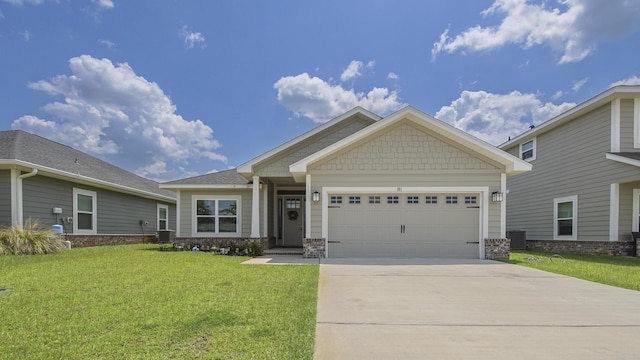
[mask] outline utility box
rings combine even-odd
[[[158,233],[158,243],[171,243],[175,241],[175,231],[171,230],[159,230]]]
[[[507,238],[511,239],[511,244],[510,249],[513,250],[526,250],[526,232],[524,231],[517,231],[513,230],[515,231],[508,231],[506,234]]]

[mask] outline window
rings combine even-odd
[[[570,197],[560,198],[554,199],[554,240],[576,240],[577,236],[577,196],[572,196]]]
[[[169,211],[167,205],[158,204],[157,207],[157,229],[160,230],[168,230],[168,215]]]
[[[446,196],[446,204],[457,204],[458,202],[458,197],[456,196]]]
[[[437,196],[426,196],[426,204],[437,204],[438,198]]]
[[[419,204],[419,196],[408,196],[407,199],[407,204]]]
[[[524,143],[520,144],[520,155],[521,159],[529,161],[535,160],[536,158],[536,140],[535,138],[531,140]]]
[[[84,190],[75,188],[73,189],[74,205],[74,223],[73,221],[74,234],[87,235],[93,235],[97,234],[97,193],[92,191]]]
[[[387,204],[398,204],[398,200],[399,200],[398,196],[387,196]]]
[[[294,199],[286,199],[286,208],[289,209],[300,209],[301,205],[301,200],[296,198],[292,198]]]
[[[380,204],[380,196],[369,196],[369,204]]]
[[[465,204],[477,204],[477,196],[465,196]]]
[[[333,204],[342,204],[342,196],[331,196],[330,199],[330,203]]]
[[[240,235],[240,226],[239,222],[240,206],[240,196],[217,197],[213,196],[194,196],[193,202],[194,206],[193,213],[193,233],[199,235],[207,234],[212,235],[222,235],[226,236],[235,235]],[[287,205],[295,205],[295,202],[290,202],[287,198]]]
[[[361,197],[359,196],[350,196],[349,199],[349,203],[352,204],[360,204],[361,202]]]

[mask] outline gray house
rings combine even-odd
[[[177,236],[179,240],[205,243],[227,241],[261,241],[265,247],[304,247],[305,256],[340,257],[429,257],[486,258],[489,244],[505,237],[505,203],[501,201],[508,176],[531,170],[530,164],[409,106],[383,118],[361,108],[356,108],[241,165],[237,169],[164,183],[159,187],[175,191],[177,196]]]
[[[526,231],[527,248],[561,251],[618,254],[633,254],[632,233],[640,231],[640,86],[616,86],[503,144],[500,148],[532,164],[534,170],[509,178],[507,182],[507,230]]]
[[[175,229],[175,194],[159,188],[158,183],[133,174],[68,146],[20,130],[0,132],[0,226],[22,225],[28,218],[37,219],[42,226],[50,227],[54,224],[60,224],[74,245],[88,245],[139,242],[144,237],[154,237],[158,230]]]

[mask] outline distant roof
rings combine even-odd
[[[160,198],[170,201],[175,201],[175,193],[160,188],[157,182],[139,176],[68,146],[21,130],[13,130],[9,131],[0,131],[0,164],[10,164],[27,167],[34,167],[46,174],[67,178],[83,183],[90,183],[96,186],[112,188],[117,191],[135,193],[142,196]]]
[[[161,189],[162,188],[210,187],[222,186],[231,187],[245,187],[250,183],[247,179],[238,173],[236,168],[229,170],[206,174],[188,178],[167,182],[160,184]]]

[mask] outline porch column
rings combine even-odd
[[[251,233],[250,238],[260,238],[260,216],[259,211],[260,213],[259,199],[260,191],[259,193],[260,187],[260,180],[259,176],[253,176],[253,185],[252,200]]]
[[[619,184],[614,183],[610,185],[610,208],[609,212],[610,216],[609,223],[609,241],[618,241],[619,235]],[[637,213],[634,213],[634,218],[637,218]]]

